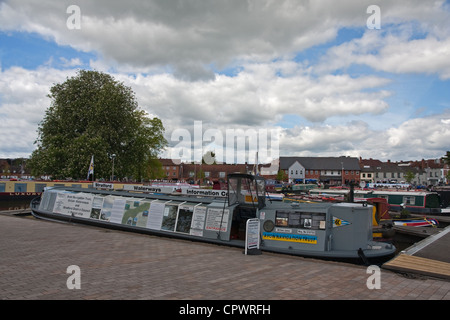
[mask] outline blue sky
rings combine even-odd
[[[0,44],[1,42],[0,58],[2,71],[11,67],[18,66],[28,69],[35,69],[45,65],[60,69],[67,68],[67,61],[74,59],[79,59],[82,63],[79,67],[89,68],[89,61],[96,58],[95,52],[85,52],[77,50],[68,45],[59,45],[54,41],[36,33],[14,31],[12,32],[0,32]]]
[[[300,1],[216,1],[212,3],[199,0],[190,2],[136,1],[128,4],[108,1],[55,1],[7,0],[0,2],[0,119],[3,124],[0,130],[0,158],[28,157],[36,147],[37,127],[51,101],[46,97],[52,85],[76,74],[78,69],[90,69],[109,73],[135,90],[140,107],[163,121],[170,146],[176,146],[178,140],[171,135],[179,128],[193,132],[194,121],[202,121],[204,130],[214,128],[225,135],[227,129],[277,129],[280,133],[279,156],[351,156],[396,160],[440,158],[450,147],[450,34],[448,1],[379,1],[381,29],[371,30],[366,26],[368,1],[336,1],[320,0],[310,4]],[[71,15],[65,11],[73,3],[81,9],[79,30],[66,27]],[[173,157],[170,147],[161,156]]]

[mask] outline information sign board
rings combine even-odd
[[[245,250],[245,254],[259,254],[261,253],[259,249],[260,243],[260,221],[257,217],[253,219],[248,219],[246,223],[246,233]]]

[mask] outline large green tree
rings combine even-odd
[[[28,164],[31,168],[34,175],[46,174],[51,175],[55,178],[63,178],[86,179],[91,156],[94,155],[94,177],[108,179],[111,175],[113,154],[114,156],[114,175],[119,178],[130,177],[139,180],[147,178],[150,171],[148,167],[158,165],[154,160],[159,152],[168,145],[163,135],[164,129],[161,119],[149,117],[146,112],[138,108],[138,104],[134,93],[131,88],[116,80],[110,75],[96,71],[80,70],[76,76],[67,78],[65,82],[54,85],[50,90],[51,104],[38,128],[37,148],[33,153]]]

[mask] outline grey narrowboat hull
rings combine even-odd
[[[383,260],[391,258],[395,253],[395,248],[392,244],[376,242],[371,239],[372,234],[370,208],[354,204],[344,205],[328,204],[299,206],[277,202],[258,207],[245,206],[235,203],[231,205],[224,199],[215,199],[204,197],[184,197],[165,195],[154,195],[116,191],[109,191],[92,189],[88,191],[75,188],[55,188],[43,194],[39,203],[33,201],[31,207],[33,215],[37,218],[82,224],[144,234],[244,248],[245,242],[242,234],[242,224],[249,218],[259,218],[261,223],[260,232],[260,250],[270,252],[316,258],[336,260],[347,259],[365,262],[372,260]],[[91,202],[87,208],[93,212],[82,215],[78,204],[77,210],[60,213],[70,201],[60,202],[67,195],[103,199],[107,197],[114,198],[132,206],[136,202],[136,209],[143,203],[148,204],[145,219],[147,224],[143,225],[132,215],[122,211],[119,219],[102,220],[98,215],[93,215],[95,206]],[[167,210],[162,213],[157,227],[152,227],[150,220],[154,213],[153,204],[158,205],[163,208],[178,207],[172,214]],[[182,209],[190,214],[189,226],[183,223]],[[195,222],[201,226],[196,229],[193,233]],[[175,215],[174,221],[168,219],[171,214]],[[195,209],[204,209],[201,215]],[[139,212],[139,219],[143,218],[143,213]],[[135,209],[128,207],[129,213]]]

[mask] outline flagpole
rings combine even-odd
[[[92,181],[94,181],[94,155],[92,155],[91,160],[89,167],[87,177],[88,182],[89,181],[89,177],[91,173],[92,175]]]

